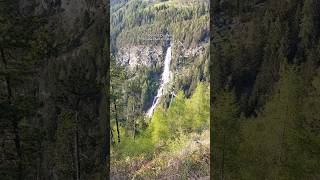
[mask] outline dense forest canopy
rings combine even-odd
[[[213,178],[218,179],[320,179],[320,148],[319,83],[320,62],[319,57],[319,33],[320,5],[318,0],[293,0],[289,1],[267,0],[248,0],[227,1],[213,0],[212,5],[212,14],[211,65],[210,74],[212,86],[213,104],[211,136],[212,146]]]
[[[208,179],[211,167],[211,178],[223,180],[305,179],[316,180],[320,178],[320,0],[213,0],[209,2],[205,0],[116,0],[104,1],[88,0],[84,1],[72,0],[0,0],[0,180],[44,179],[52,180],[63,179],[109,179],[109,163],[110,159],[110,179],[162,179]],[[170,81],[166,85],[159,103],[150,118],[145,115],[152,105],[161,86],[161,78],[165,65],[164,61],[169,47],[173,47],[169,65]],[[110,43],[106,30],[110,20]],[[162,37],[151,41],[145,40],[154,37]],[[108,146],[111,146],[109,157]]]
[[[117,2],[115,5],[111,6],[111,43],[113,47],[112,50],[115,51],[116,47],[120,47],[126,44],[141,44],[146,43],[150,44],[150,42],[146,42],[140,39],[147,35],[166,34],[168,33],[175,38],[175,39],[185,43],[186,47],[191,46],[192,42],[196,44],[204,40],[205,37],[208,36],[209,30],[209,10],[208,2],[203,0],[201,1],[191,1],[187,0],[179,1],[164,1],[162,2],[150,1],[132,0],[127,2]],[[151,42],[157,44],[162,43],[159,41]]]
[[[100,179],[108,174],[106,163],[108,155],[107,145],[107,120],[106,85],[107,62],[105,51],[107,49],[105,20],[106,14],[103,1],[87,1],[87,4],[72,0],[67,2],[72,6],[66,6],[66,1],[41,1],[28,0],[24,1],[16,0],[1,0],[0,5],[0,144],[0,179],[6,180],[45,179],[51,180],[58,179]],[[73,8],[79,8],[77,12],[70,10]]]

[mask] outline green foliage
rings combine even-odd
[[[132,138],[128,137],[124,137],[123,140],[118,146],[116,150],[120,155],[120,157],[124,158],[127,157],[134,157],[140,155],[151,156],[149,153],[153,151],[154,149],[154,144],[152,140],[149,138],[150,134],[146,133],[141,135],[140,135],[135,139],[133,140]]]
[[[289,69],[282,73],[279,83],[271,100],[266,104],[262,113],[254,120],[249,121],[248,125],[244,125],[244,144],[241,145],[245,150],[244,154],[246,158],[242,162],[249,162],[248,164],[249,170],[244,170],[245,177],[265,177],[274,178],[276,177],[286,179],[293,176],[294,171],[297,171],[298,167],[295,167],[296,163],[294,161],[297,156],[297,152],[295,148],[296,140],[294,140],[298,137],[297,130],[299,129],[298,125],[301,118],[301,98],[300,98],[302,90],[301,83],[301,79],[294,68],[290,67]]]
[[[170,138],[168,137],[169,133],[169,129],[168,118],[167,118],[164,110],[160,108],[157,108],[156,111],[155,111],[151,121],[152,121],[151,126],[152,132],[151,130],[152,140],[154,144],[156,144],[160,142],[158,141],[164,140]]]
[[[105,78],[106,64],[101,65],[105,61],[103,56],[97,58],[102,49],[91,51],[92,45],[103,44],[99,39],[95,42],[78,43],[79,38],[67,33],[61,33],[71,29],[63,25],[65,23],[47,23],[56,21],[53,17],[56,12],[52,12],[52,16],[47,16],[45,10],[41,13],[37,11],[39,5],[33,1],[22,3],[18,1],[2,0],[0,4],[0,123],[1,129],[0,133],[2,159],[0,163],[0,179],[49,179],[53,177],[60,179],[74,179],[76,170],[75,161],[81,161],[80,169],[83,173],[81,179],[93,179],[91,175],[95,174],[101,165],[102,137],[100,119],[105,113],[100,107],[105,107],[105,98],[100,91],[105,85],[97,82]],[[82,108],[80,121],[74,122],[74,111]],[[94,35],[90,32],[84,34],[91,39],[99,34]],[[79,134],[78,144],[74,141],[75,131]],[[76,157],[75,149],[81,149],[81,156]],[[85,30],[79,28],[78,32]],[[59,7],[59,2],[54,5]],[[81,17],[73,17],[80,20]],[[102,32],[104,26],[100,26]],[[78,129],[74,130],[76,125]]]
[[[123,3],[120,2],[112,8],[111,15],[111,38],[113,49],[116,48],[122,47],[129,44],[163,44],[162,41],[147,42],[143,40],[149,37],[167,33],[168,32],[176,39],[184,43],[186,47],[192,46],[204,40],[204,37],[208,35],[209,31],[208,11],[209,11],[207,2],[193,2],[192,4],[182,1],[183,2],[178,1],[172,2],[173,1],[155,3],[146,1],[134,0],[125,5],[126,8],[117,8]]]
[[[190,118],[185,119],[186,109],[186,100],[183,92],[181,91],[179,91],[176,96],[172,102],[170,106],[167,110],[167,115],[169,120],[170,118],[170,125],[172,134],[179,132],[179,131],[188,132],[188,131],[191,126]]]
[[[179,91],[167,110],[164,111],[160,108],[156,111],[151,121],[156,124],[156,134],[159,134],[160,130],[162,130],[162,135],[168,138],[169,133],[171,138],[180,133],[201,132],[208,127],[209,123],[209,114],[210,116],[209,109],[209,85],[205,83],[199,83],[193,95],[188,99],[186,99],[182,91]],[[161,125],[162,127],[158,127]],[[155,137],[158,138],[158,136]]]
[[[209,123],[209,72],[208,68],[209,62],[209,52],[208,48],[209,34],[209,6],[207,1],[180,1],[176,0],[160,1],[148,1],[132,0],[127,2],[123,1],[113,2],[111,13],[111,41],[112,52],[116,54],[118,49],[140,45],[152,47],[156,46],[166,49],[169,41],[164,41],[160,36],[168,34],[173,38],[170,43],[174,43],[172,51],[172,59],[170,68],[173,79],[165,89],[166,93],[161,100],[150,119],[145,117],[145,113],[150,107],[158,89],[162,67],[162,62],[156,62],[149,67],[139,66],[131,69],[114,62],[111,66],[111,71],[117,75],[111,80],[113,97],[118,100],[112,102],[111,124],[114,141],[118,137],[115,132],[117,128],[116,122],[119,122],[121,142],[112,144],[112,159],[114,163],[126,169],[133,166],[138,166],[138,170],[144,160],[151,161],[160,166],[164,166],[164,161],[157,156],[165,152],[169,153],[180,150],[183,145],[187,146],[185,138],[194,133],[200,133],[208,129]],[[154,170],[148,170],[149,175],[143,172],[131,172],[127,177],[132,178],[131,174],[136,174],[135,178],[145,177],[156,178],[161,174],[161,167]],[[185,178],[189,174],[188,169],[196,166],[194,160],[190,159],[190,163],[184,164]],[[137,163],[132,162],[131,166],[129,162],[123,162],[127,158],[131,160],[136,159]],[[157,37],[161,39],[155,41],[146,41],[146,39]],[[118,78],[117,73],[122,74],[123,71],[125,75],[123,79]],[[205,164],[199,163],[199,168],[203,166],[209,167]],[[192,49],[197,47],[197,53]],[[119,93],[113,93],[115,89]],[[116,105],[118,110],[114,110]]]
[[[193,133],[200,134],[206,130],[208,131],[209,121],[209,83],[199,83],[194,93],[190,98],[186,98],[183,92],[179,91],[172,101],[167,109],[160,106],[155,111],[150,121],[145,128],[141,127],[140,132],[134,139],[132,136],[125,136],[124,132],[122,135],[122,142],[112,147],[111,156],[112,154],[112,163],[118,163],[127,159],[142,157],[148,161],[153,161],[160,167],[165,167],[163,162],[159,156],[166,156],[163,158],[168,158],[173,153],[179,154],[182,149],[188,146],[190,135]],[[200,169],[195,169],[193,170],[206,175],[208,172],[208,168],[204,171],[203,167],[208,167],[207,164],[200,158],[204,158],[201,150],[200,155],[196,152],[199,163],[195,163],[193,159],[188,159],[181,167],[180,172],[184,171],[187,176],[189,173],[189,169],[197,167]],[[149,170],[146,172],[138,172],[132,171],[139,177],[157,177],[163,170]],[[122,168],[130,169],[130,167],[124,167]],[[165,172],[170,172],[170,170],[165,170]],[[120,163],[114,166],[120,166]],[[194,157],[190,155],[189,158]],[[124,129],[119,130],[124,131]]]
[[[199,83],[193,94],[189,100],[188,99],[186,103],[187,109],[187,114],[189,114],[189,119],[191,119],[191,127],[193,131],[201,132],[209,126],[210,108],[210,93],[209,85],[204,83]]]
[[[234,179],[238,176],[239,166],[238,152],[239,140],[239,127],[240,125],[239,106],[236,101],[234,93],[226,91],[218,95],[218,97],[214,103],[213,121],[211,125],[212,129],[214,129],[212,137],[214,137],[212,140],[212,145],[213,149],[212,152],[216,152],[212,156],[214,164],[212,165],[217,169],[214,172],[213,177],[218,178]]]
[[[300,158],[296,162],[300,167],[300,171],[301,177],[306,177],[311,178],[311,177],[319,175],[318,169],[320,168],[320,155],[315,152],[320,152],[319,130],[320,118],[319,120],[320,114],[320,108],[319,110],[320,104],[320,80],[319,69],[318,72],[313,78],[311,82],[311,87],[308,93],[307,97],[304,98],[304,103],[302,112],[303,116],[301,120],[298,125],[302,128],[297,129],[297,133],[298,137],[297,144],[298,153],[299,153],[296,157]]]
[[[182,134],[174,139],[168,139],[165,146],[163,147],[160,146],[155,149],[152,157],[147,156],[143,153],[135,156],[128,156],[118,159],[113,158],[111,162],[111,174],[115,177],[129,178],[148,179],[159,179],[164,177],[169,178],[176,177],[187,178],[191,178],[208,176],[209,172],[209,166],[208,166],[210,154],[209,153],[209,148],[208,144],[201,144],[204,142],[209,142],[209,131],[204,131],[201,135],[197,134]],[[194,144],[196,139],[200,141],[201,143]]]
[[[75,125],[74,118],[71,113],[64,113],[60,115],[59,120],[59,125],[57,129],[57,134],[60,134],[57,138],[56,147],[57,147],[54,154],[56,165],[57,172],[59,176],[67,179],[72,178],[75,172],[74,171],[72,161],[70,161],[74,155],[73,149],[74,145],[74,135],[75,137],[74,128]]]
[[[318,9],[320,8],[320,4],[318,1],[310,0],[306,0],[304,3],[302,10],[302,14],[301,23],[302,24],[300,34],[301,39],[301,43],[304,48],[310,48],[316,44],[319,37],[320,33],[318,28],[320,24],[317,20],[320,16]]]
[[[319,19],[319,2],[313,0],[299,1],[295,0],[289,1],[278,1],[274,0],[266,1],[217,1],[213,2],[214,14],[213,39],[211,45],[213,56],[211,79],[215,87],[213,91],[214,99],[214,109],[212,129],[213,133],[213,152],[215,179],[317,179],[319,175],[319,143],[319,111],[318,76],[319,62],[319,22],[315,19]],[[223,89],[234,89],[235,95],[226,96]],[[222,141],[225,133],[229,139]]]
[[[43,17],[34,15],[23,15],[18,12],[19,8],[18,1],[11,1],[5,0],[0,2],[0,97],[0,124],[1,128],[0,135],[0,139],[3,143],[1,149],[3,158],[0,163],[0,179],[33,179],[40,170],[38,165],[40,161],[39,157],[40,155],[39,148],[45,139],[46,133],[42,123],[41,115],[39,110],[42,106],[41,100],[38,94],[38,80],[43,61],[43,59],[47,57],[50,45],[50,40],[48,31],[44,26],[46,22]]]

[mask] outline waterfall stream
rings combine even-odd
[[[162,97],[165,87],[170,80],[170,76],[171,72],[170,71],[170,67],[172,56],[172,45],[170,45],[167,50],[166,53],[165,59],[163,72],[161,76],[161,83],[157,92],[157,94],[154,99],[151,107],[147,112],[147,116],[150,117],[153,115],[154,110],[159,102],[161,97]]]

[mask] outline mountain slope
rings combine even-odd
[[[318,1],[312,0],[300,1],[296,0],[286,1],[268,0],[236,1],[224,1],[216,0],[212,2],[213,7],[211,50],[212,57],[211,82],[214,86],[213,95],[213,107],[211,129],[212,154],[214,179],[278,179],[319,179],[319,174],[320,160],[319,151],[319,129],[320,125],[318,104],[319,100],[319,68],[319,13],[320,5]]]
[[[163,163],[162,159],[173,160],[167,155],[172,152],[171,145],[164,142],[181,143],[186,143],[187,139],[179,140],[184,137],[191,137],[192,133],[199,134],[207,129],[209,121],[209,101],[208,72],[209,56],[209,24],[208,1],[145,1],[133,0],[116,4],[112,7],[111,30],[113,61],[111,76],[115,75],[111,81],[113,98],[112,105],[112,119],[111,123],[112,131],[112,148],[111,152],[113,179],[124,174],[116,169],[122,168],[129,173],[126,177],[139,177],[143,179],[166,178],[180,172],[180,176],[193,177],[192,172],[187,173],[194,164],[194,162],[185,167],[189,162],[192,152],[184,156],[176,156],[177,162],[181,167],[172,172],[168,167],[159,165]],[[209,162],[202,162],[206,170],[202,171],[198,176],[208,176]],[[158,165],[163,168],[161,173],[153,169]],[[126,159],[137,160],[138,164],[126,161]],[[207,156],[208,154],[196,152],[197,156]],[[117,75],[121,71],[121,77]]]

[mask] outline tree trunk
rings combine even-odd
[[[19,132],[19,130],[17,122],[13,122],[14,134],[15,138],[14,139],[15,144],[16,152],[18,156],[18,179],[21,180],[22,180],[22,176],[23,172],[22,174],[23,169],[22,164],[22,159],[21,142]]]
[[[114,98],[114,102],[115,114],[116,123],[117,131],[118,139],[118,143],[120,143],[120,136],[119,125],[117,111],[116,101]]]
[[[286,149],[286,128],[288,120],[287,119],[289,115],[288,111],[288,106],[286,106],[286,109],[284,115],[285,116],[283,121],[281,136],[281,141],[279,157],[279,165],[282,167],[283,164],[286,159],[286,151],[285,153]],[[288,100],[287,101],[288,103]]]
[[[10,79],[8,75],[5,76],[5,77],[7,92],[7,98],[10,105],[11,103],[12,91],[11,86]],[[2,59],[4,66],[5,69],[7,69],[7,62],[5,56],[4,50],[2,47],[0,50]]]
[[[38,144],[37,151],[37,180],[43,179],[42,178],[41,174],[42,162],[43,158],[42,157],[43,152],[42,151],[42,143],[41,140]]]
[[[116,144],[115,143],[113,132],[112,128],[110,128],[111,140],[112,145]]]
[[[136,133],[136,124],[135,126],[136,122],[136,118],[134,114],[133,119],[133,139],[135,139]],[[135,113],[135,105],[133,105],[133,113]]]
[[[237,5],[238,13],[238,17],[240,17],[240,4],[239,0],[237,0]]]
[[[78,111],[76,111],[75,117],[76,121],[75,128],[75,156],[76,162],[75,160],[76,164],[75,162],[76,170],[76,179],[79,180],[80,180],[80,164],[79,149],[79,140],[78,125]]]
[[[224,171],[225,171],[224,167],[225,161],[224,163],[225,159],[225,134],[224,132],[223,139],[222,154],[221,170],[221,180],[224,180]]]

